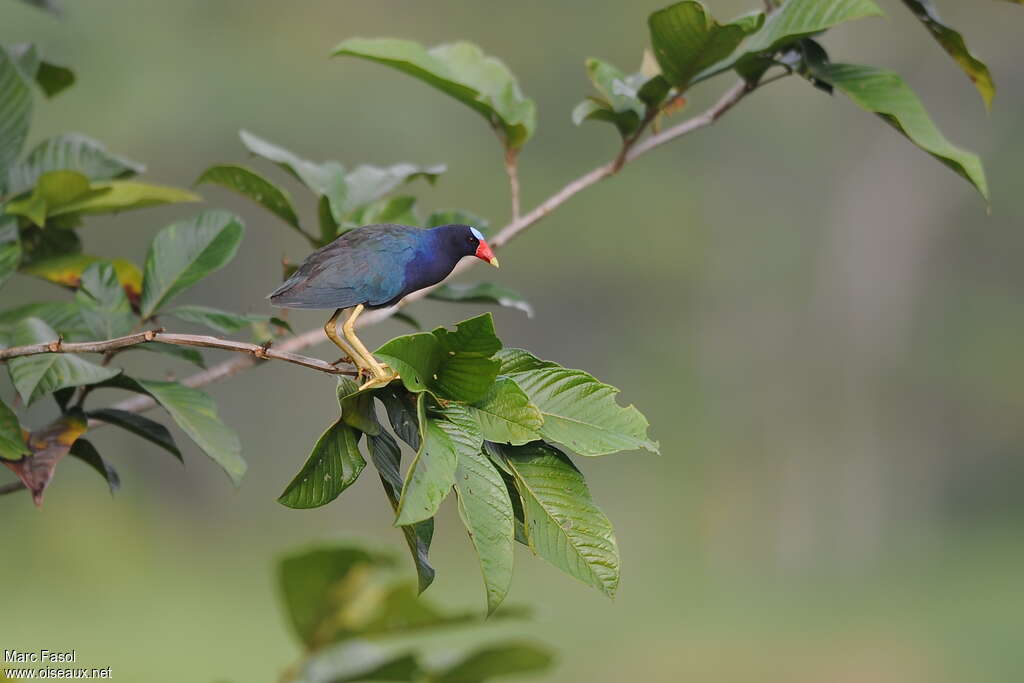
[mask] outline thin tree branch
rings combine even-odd
[[[505,167],[509,182],[512,208],[512,221],[518,221],[520,216],[520,188],[518,176],[518,149],[510,147],[506,148],[504,157]]]
[[[615,173],[618,168],[616,159],[595,168],[564,186],[528,213],[510,222],[489,241],[494,248],[502,247],[540,221],[575,195]],[[711,125],[757,87],[742,81],[731,88],[711,107],[702,113],[641,141],[629,148],[622,163],[628,163],[648,152],[670,141]],[[247,354],[228,360],[185,378],[181,383],[196,388],[227,379],[256,365],[260,361],[255,355]],[[413,293],[391,308],[368,311],[358,318],[358,327],[373,325],[388,319],[400,308],[425,297],[436,286]],[[285,340],[275,347],[277,353],[290,354],[325,341],[326,337],[322,329],[315,328]],[[133,412],[145,412],[157,404],[149,397],[140,395],[115,404],[113,408]],[[476,264],[474,260],[466,259],[457,266],[450,277],[455,277]]]
[[[256,361],[261,360],[279,360],[333,375],[356,375],[354,371],[339,368],[321,359],[301,355],[263,345],[224,339],[203,335],[168,333],[160,330],[147,331],[102,341],[74,342],[65,342],[61,339],[51,342],[0,349],[0,361],[21,357],[51,353],[104,353],[152,342],[160,342],[174,345],[213,348],[248,354]]]

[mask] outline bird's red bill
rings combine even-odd
[[[495,257],[491,248],[485,241],[480,240],[479,245],[474,255],[478,258],[491,264],[497,268],[499,264],[497,258]]]

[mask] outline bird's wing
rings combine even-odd
[[[291,278],[270,295],[271,303],[292,308],[345,308],[361,304],[380,305],[396,297],[402,290],[405,279],[405,266],[415,255],[415,232],[419,229],[402,226],[381,225],[353,230],[310,255]]]

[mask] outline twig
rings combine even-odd
[[[518,221],[520,216],[520,188],[518,176],[518,148],[506,147],[504,158],[506,172],[509,180],[512,210],[512,221]]]
[[[489,241],[492,246],[500,248],[538,222],[578,193],[615,173],[617,161],[613,160],[595,168],[567,184],[528,213],[510,222]],[[711,125],[757,87],[741,81],[725,93],[712,107],[700,114],[645,139],[630,147],[622,163],[628,163],[648,152],[670,141]],[[231,377],[255,365],[259,359],[252,355],[240,355],[185,378],[181,383],[194,388],[205,386]],[[275,353],[294,355],[295,352],[325,341],[326,337],[321,328],[315,328],[285,340],[276,346]],[[369,311],[358,318],[358,326],[363,327],[379,323],[389,318],[400,308],[421,299],[434,289],[433,287],[414,292],[394,307]],[[133,412],[143,412],[154,407],[156,401],[146,396],[137,396],[115,404],[113,408]],[[475,261],[467,259],[459,264],[450,277],[454,277],[475,265]]]
[[[168,333],[157,329],[100,341],[76,342],[65,342],[61,339],[51,342],[0,349],[0,361],[21,357],[51,353],[107,353],[116,350],[152,342],[160,342],[175,345],[213,348],[248,354],[254,360],[279,360],[333,375],[356,375],[354,371],[339,368],[321,359],[301,355],[263,345],[224,339],[203,335]]]

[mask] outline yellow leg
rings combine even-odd
[[[373,376],[361,389],[377,385],[385,385],[397,377],[396,373],[388,371],[385,366],[379,363],[355,334],[354,327],[357,319],[365,308],[361,303],[354,308],[342,327],[345,337],[371,371]]]
[[[348,360],[362,369],[358,356],[352,347],[337,334],[337,320],[344,309],[337,309],[325,325],[324,330],[329,339],[344,353]],[[344,357],[341,361],[347,360]]]

